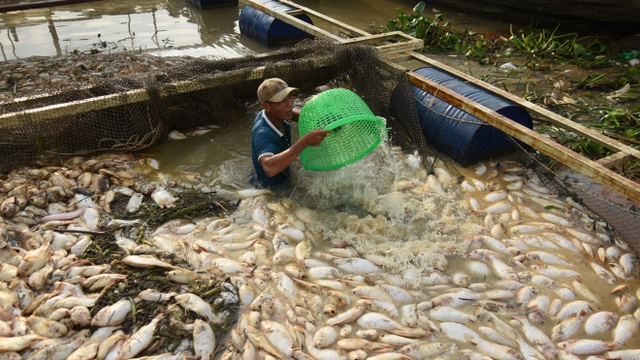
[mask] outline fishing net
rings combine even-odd
[[[130,152],[141,150],[164,140],[171,130],[183,130],[206,125],[225,125],[247,110],[247,104],[255,103],[257,86],[266,78],[279,77],[299,89],[303,98],[314,94],[316,87],[327,84],[352,90],[364,100],[373,113],[386,119],[391,141],[409,153],[418,152],[426,169],[430,172],[436,159],[443,160],[448,170],[455,174],[456,165],[427,144],[417,115],[412,87],[406,79],[405,70],[385,60],[374,47],[363,45],[338,45],[327,41],[309,40],[294,46],[260,55],[229,59],[182,59],[151,60],[127,53],[128,64],[154,60],[154,70],[129,71],[119,68],[114,60],[118,55],[97,55],[93,58],[69,57],[73,72],[86,72],[87,64],[107,63],[111,72],[102,71],[100,77],[80,76],[83,81],[54,83],[34,89],[30,97],[20,98],[11,94],[17,81],[30,81],[25,72],[13,71],[21,76],[3,75],[4,91],[0,93],[0,172],[6,172],[18,166],[58,163],[73,156],[119,151]],[[569,192],[574,199],[583,204],[609,223],[618,235],[637,249],[640,245],[640,232],[636,231],[639,215],[632,209],[623,208],[596,196],[591,191],[576,187],[568,180],[549,171],[553,183]],[[3,69],[16,69],[16,64],[9,62]],[[54,64],[55,71],[63,71]]]
[[[166,301],[135,301],[136,297],[143,291],[151,289],[163,294],[178,294],[186,291],[199,297],[212,306],[212,311],[216,314],[224,314],[222,322],[208,322],[217,339],[225,338],[238,319],[240,307],[237,289],[224,274],[213,271],[207,272],[207,276],[186,284],[182,284],[168,280],[165,274],[168,269],[155,266],[144,268],[139,268],[126,265],[121,260],[129,254],[117,244],[115,233],[123,234],[143,245],[149,234],[166,221],[177,219],[227,216],[236,208],[229,201],[213,194],[185,191],[173,208],[161,208],[150,200],[146,202],[143,210],[135,214],[119,215],[125,214],[126,202],[117,197],[112,203],[114,217],[138,219],[143,217],[146,221],[122,227],[108,227],[105,232],[94,234],[93,240],[81,256],[95,265],[110,264],[107,273],[124,275],[124,278],[95,291],[100,293],[99,299],[91,311],[92,318],[102,309],[124,299],[131,301],[132,313],[120,325],[125,334],[132,334],[160,313],[165,315],[160,321],[154,334],[154,340],[140,355],[148,355],[175,351],[187,339],[191,338],[193,330],[187,326],[202,317],[193,312],[183,310],[173,299]],[[166,252],[155,252],[154,257],[171,265],[185,269],[192,269],[187,261],[177,254]],[[218,341],[216,352],[223,350],[224,344]]]

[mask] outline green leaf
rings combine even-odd
[[[546,210],[552,210],[556,209],[559,210],[563,210],[560,208],[552,205],[548,205],[543,208]]]
[[[424,11],[426,4],[425,5],[424,1],[420,1],[413,9],[413,12],[420,13],[423,11]]]

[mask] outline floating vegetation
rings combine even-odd
[[[173,207],[166,207],[162,208],[157,204],[148,198],[145,203],[147,205],[137,213],[131,214],[126,213],[126,208],[128,197],[122,197],[122,201],[114,201],[114,218],[119,219],[144,219],[147,224],[152,227],[165,223],[170,220],[178,218],[190,219],[215,216],[226,216],[235,210],[236,206],[231,200],[223,198],[214,193],[205,193],[194,190],[195,189],[185,189],[177,195],[178,199],[173,205]]]

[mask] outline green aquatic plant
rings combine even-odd
[[[591,68],[610,66],[614,63],[605,56],[608,50],[607,46],[601,43],[598,37],[592,36],[579,38],[577,33],[558,34],[559,24],[554,30],[538,29],[530,27],[514,33],[512,25],[511,28],[511,35],[507,42],[529,58],[528,67],[537,68],[549,66],[549,62],[566,61],[575,61],[580,67]]]
[[[433,19],[422,15],[426,5],[422,0],[414,7],[410,13],[406,13],[398,7],[398,18],[388,21],[386,29],[389,31],[401,31],[411,36],[424,40],[426,49],[441,50],[455,50],[456,44],[460,42],[461,36],[454,32],[454,26],[444,20],[445,13],[436,13]]]

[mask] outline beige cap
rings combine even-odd
[[[289,87],[286,82],[279,78],[270,78],[263,81],[259,87],[257,93],[260,104],[267,101],[272,102],[280,102],[284,100],[291,92],[299,88]]]

